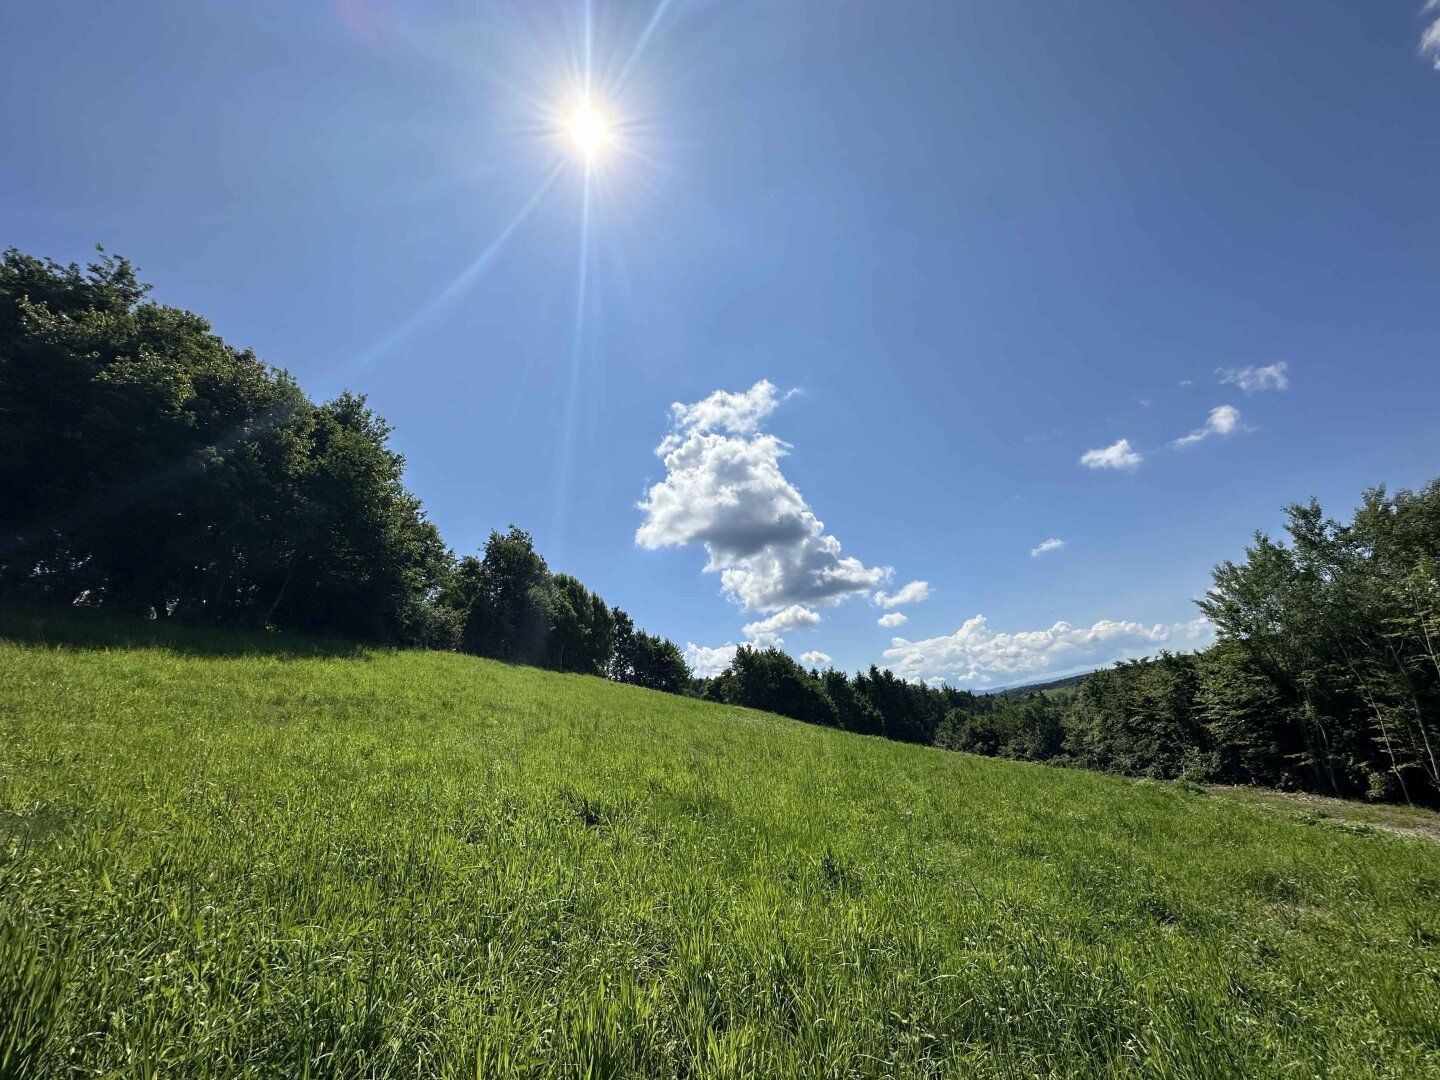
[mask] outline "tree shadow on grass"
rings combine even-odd
[[[150,648],[195,655],[221,657],[264,656],[294,659],[347,657],[358,658],[371,654],[375,647],[351,641],[272,632],[243,631],[141,619],[126,619],[83,609],[46,610],[0,601],[0,640],[65,649],[101,651],[120,648]]]

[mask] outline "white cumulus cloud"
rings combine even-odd
[[[897,636],[883,655],[891,669],[900,677],[915,682],[988,685],[998,680],[1011,681],[1048,674],[1058,675],[1168,648],[1177,650],[1205,647],[1213,638],[1213,626],[1204,617],[1178,624],[1146,626],[1132,621],[1101,620],[1086,629],[1061,621],[1044,630],[1007,633],[992,631],[983,615],[974,616],[952,635],[911,642]]]
[[[1238,386],[1245,394],[1271,390],[1286,390],[1289,384],[1287,370],[1289,364],[1283,360],[1266,366],[1249,366],[1241,368],[1218,368],[1221,383]]]
[[[821,651],[808,651],[800,655],[799,659],[802,664],[808,668],[816,668],[829,665],[832,659],[831,656]]]
[[[853,594],[867,592],[890,580],[889,567],[868,567],[855,557],[843,555],[839,540],[827,533],[796,487],[781,473],[780,461],[790,448],[773,435],[762,433],[759,428],[784,398],[764,379],[743,394],[718,391],[697,403],[672,405],[673,428],[656,450],[666,467],[666,478],[651,487],[638,506],[645,518],[636,533],[636,543],[648,550],[700,542],[707,552],[706,572],[719,573],[724,593],[747,610],[776,612],[796,604],[835,603]]]
[[[1080,458],[1080,463],[1088,468],[1101,469],[1134,470],[1143,462],[1143,455],[1132,448],[1128,440],[1123,438],[1108,446],[1100,449],[1087,450]]]
[[[739,435],[753,435],[782,402],[794,394],[793,390],[783,395],[778,394],[775,386],[767,380],[761,380],[748,391],[740,392],[717,391],[700,401],[692,404],[676,403],[671,405],[672,424],[678,430],[722,431]]]
[[[762,648],[783,643],[780,633],[795,629],[813,626],[822,621],[819,613],[802,605],[794,604],[765,619],[746,624],[743,628],[743,632],[753,643]]]
[[[905,624],[908,620],[908,616],[901,612],[889,612],[881,616],[877,620],[878,625],[887,628],[893,628]]]
[[[908,583],[893,593],[877,591],[871,600],[880,607],[888,609],[908,604],[918,603],[928,599],[930,592],[928,581],[916,580]]]
[[[1178,448],[1187,447],[1213,436],[1230,436],[1240,429],[1240,411],[1231,405],[1220,405],[1211,410],[1205,425],[1176,440],[1173,445]]]
[[[1030,557],[1037,557],[1062,548],[1067,544],[1065,540],[1057,538],[1050,538],[1045,540],[1030,550]]]
[[[710,678],[721,674],[733,659],[738,647],[731,643],[716,647],[699,646],[693,643],[687,643],[684,651],[684,655],[695,676],[701,678]]]

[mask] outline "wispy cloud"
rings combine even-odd
[[[1420,55],[1431,62],[1435,70],[1440,71],[1440,18],[1435,18],[1422,32],[1419,49]],[[1422,9],[1422,14],[1428,14],[1440,10],[1440,0],[1429,0]]]
[[[1066,545],[1066,541],[1059,538],[1049,538],[1031,549],[1030,554],[1031,558],[1036,557],[1061,549]]]
[[[1230,436],[1240,429],[1241,416],[1238,409],[1229,405],[1221,405],[1212,409],[1205,424],[1173,442],[1175,448],[1184,448],[1214,436]]]
[[[1132,447],[1127,439],[1122,438],[1109,446],[1099,449],[1088,450],[1080,457],[1080,464],[1086,467],[1096,469],[1134,470],[1143,462],[1143,455]]]
[[[877,623],[882,627],[889,628],[897,627],[908,622],[908,616],[901,612],[889,612],[881,616],[877,619]]]
[[[873,595],[872,600],[875,604],[883,608],[889,609],[926,600],[930,594],[930,588],[928,582],[924,580],[916,580],[908,583],[893,593],[878,591]]]
[[[1287,361],[1278,361],[1266,366],[1249,366],[1241,368],[1222,368],[1217,370],[1221,383],[1236,385],[1246,394],[1270,390],[1284,391],[1289,385]]]

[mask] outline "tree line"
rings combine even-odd
[[[875,668],[850,678],[836,671],[806,671],[780,651],[741,649],[729,669],[703,687],[706,696],[840,728],[991,756],[1082,767],[1156,779],[1249,784],[1384,801],[1440,804],[1440,479],[1415,492],[1373,489],[1348,523],[1328,518],[1316,502],[1288,507],[1285,542],[1257,533],[1242,562],[1221,563],[1199,608],[1216,624],[1217,643],[1204,651],[1123,662],[1086,676],[1078,685],[1032,693],[980,695],[903,683]]]
[[[451,648],[682,693],[690,687],[690,672],[674,643],[646,633],[571,576],[551,572],[526,533],[514,527],[491,535],[482,554],[456,559],[403,481],[404,458],[389,446],[391,428],[353,393],[317,405],[287,373],[225,343],[195,314],[152,302],[128,260],[105,255],[85,268],[37,259],[11,249],[0,256],[0,518],[0,593],[30,602],[93,607],[127,615],[240,628],[265,628],[404,646]]]
[[[1241,562],[1220,564],[1200,609],[1215,623],[1218,643],[1203,652],[1126,662],[1042,693],[995,695],[908,683],[873,665],[867,672],[807,671],[781,650],[742,647],[720,676],[697,681],[674,643],[644,631],[569,574],[552,572],[522,529],[492,532],[482,552],[456,559],[403,481],[404,458],[389,447],[390,427],[355,394],[313,403],[287,373],[225,343],[199,315],[154,303],[127,260],[105,255],[83,269],[10,251],[0,262],[0,595],[43,604],[96,607],[127,615],[242,628],[265,628],[405,646],[451,649],[762,709],[844,730],[983,754],[1160,778],[1243,783],[1435,805],[1440,795],[1440,479],[1417,492],[1372,490],[1348,523],[1327,518],[1315,502],[1287,509],[1286,542],[1258,534]]]

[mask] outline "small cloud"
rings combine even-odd
[[[1107,447],[1087,451],[1080,457],[1080,462],[1083,466],[1094,469],[1135,470],[1143,460],[1143,455],[1132,448],[1128,440],[1123,438]]]
[[[892,628],[905,624],[908,620],[908,616],[901,612],[897,612],[888,613],[879,617],[877,622],[881,627]]]
[[[1205,425],[1174,441],[1172,445],[1178,448],[1184,448],[1216,435],[1228,437],[1240,429],[1241,416],[1238,409],[1229,405],[1221,405],[1212,409]]]
[[[1221,383],[1235,385],[1247,394],[1271,390],[1283,391],[1288,388],[1287,361],[1280,361],[1266,366],[1250,366],[1242,368],[1225,368],[1217,369]]]
[[[785,631],[817,625],[821,620],[819,612],[799,604],[794,604],[765,619],[749,623],[742,628],[742,632],[756,645],[762,648],[782,644],[783,640],[778,634]]]
[[[806,667],[815,668],[831,664],[832,657],[821,651],[816,650],[803,653],[798,658]]]
[[[1193,385],[1194,380],[1188,378],[1179,381],[1177,385],[1182,388],[1187,388]]]
[[[697,678],[711,678],[722,673],[733,660],[738,647],[731,642],[718,647],[708,647],[687,643],[684,652],[685,658]]]
[[[1137,403],[1141,408],[1150,409],[1153,405],[1153,400],[1146,398],[1140,398]]]
[[[930,588],[927,581],[917,580],[908,583],[892,594],[888,594],[882,591],[877,591],[872,598],[873,602],[883,608],[895,608],[906,604],[922,602],[930,596]]]
[[[1063,539],[1055,538],[1049,538],[1030,550],[1030,554],[1031,558],[1040,556],[1050,552],[1058,550],[1064,547],[1066,543]]]

